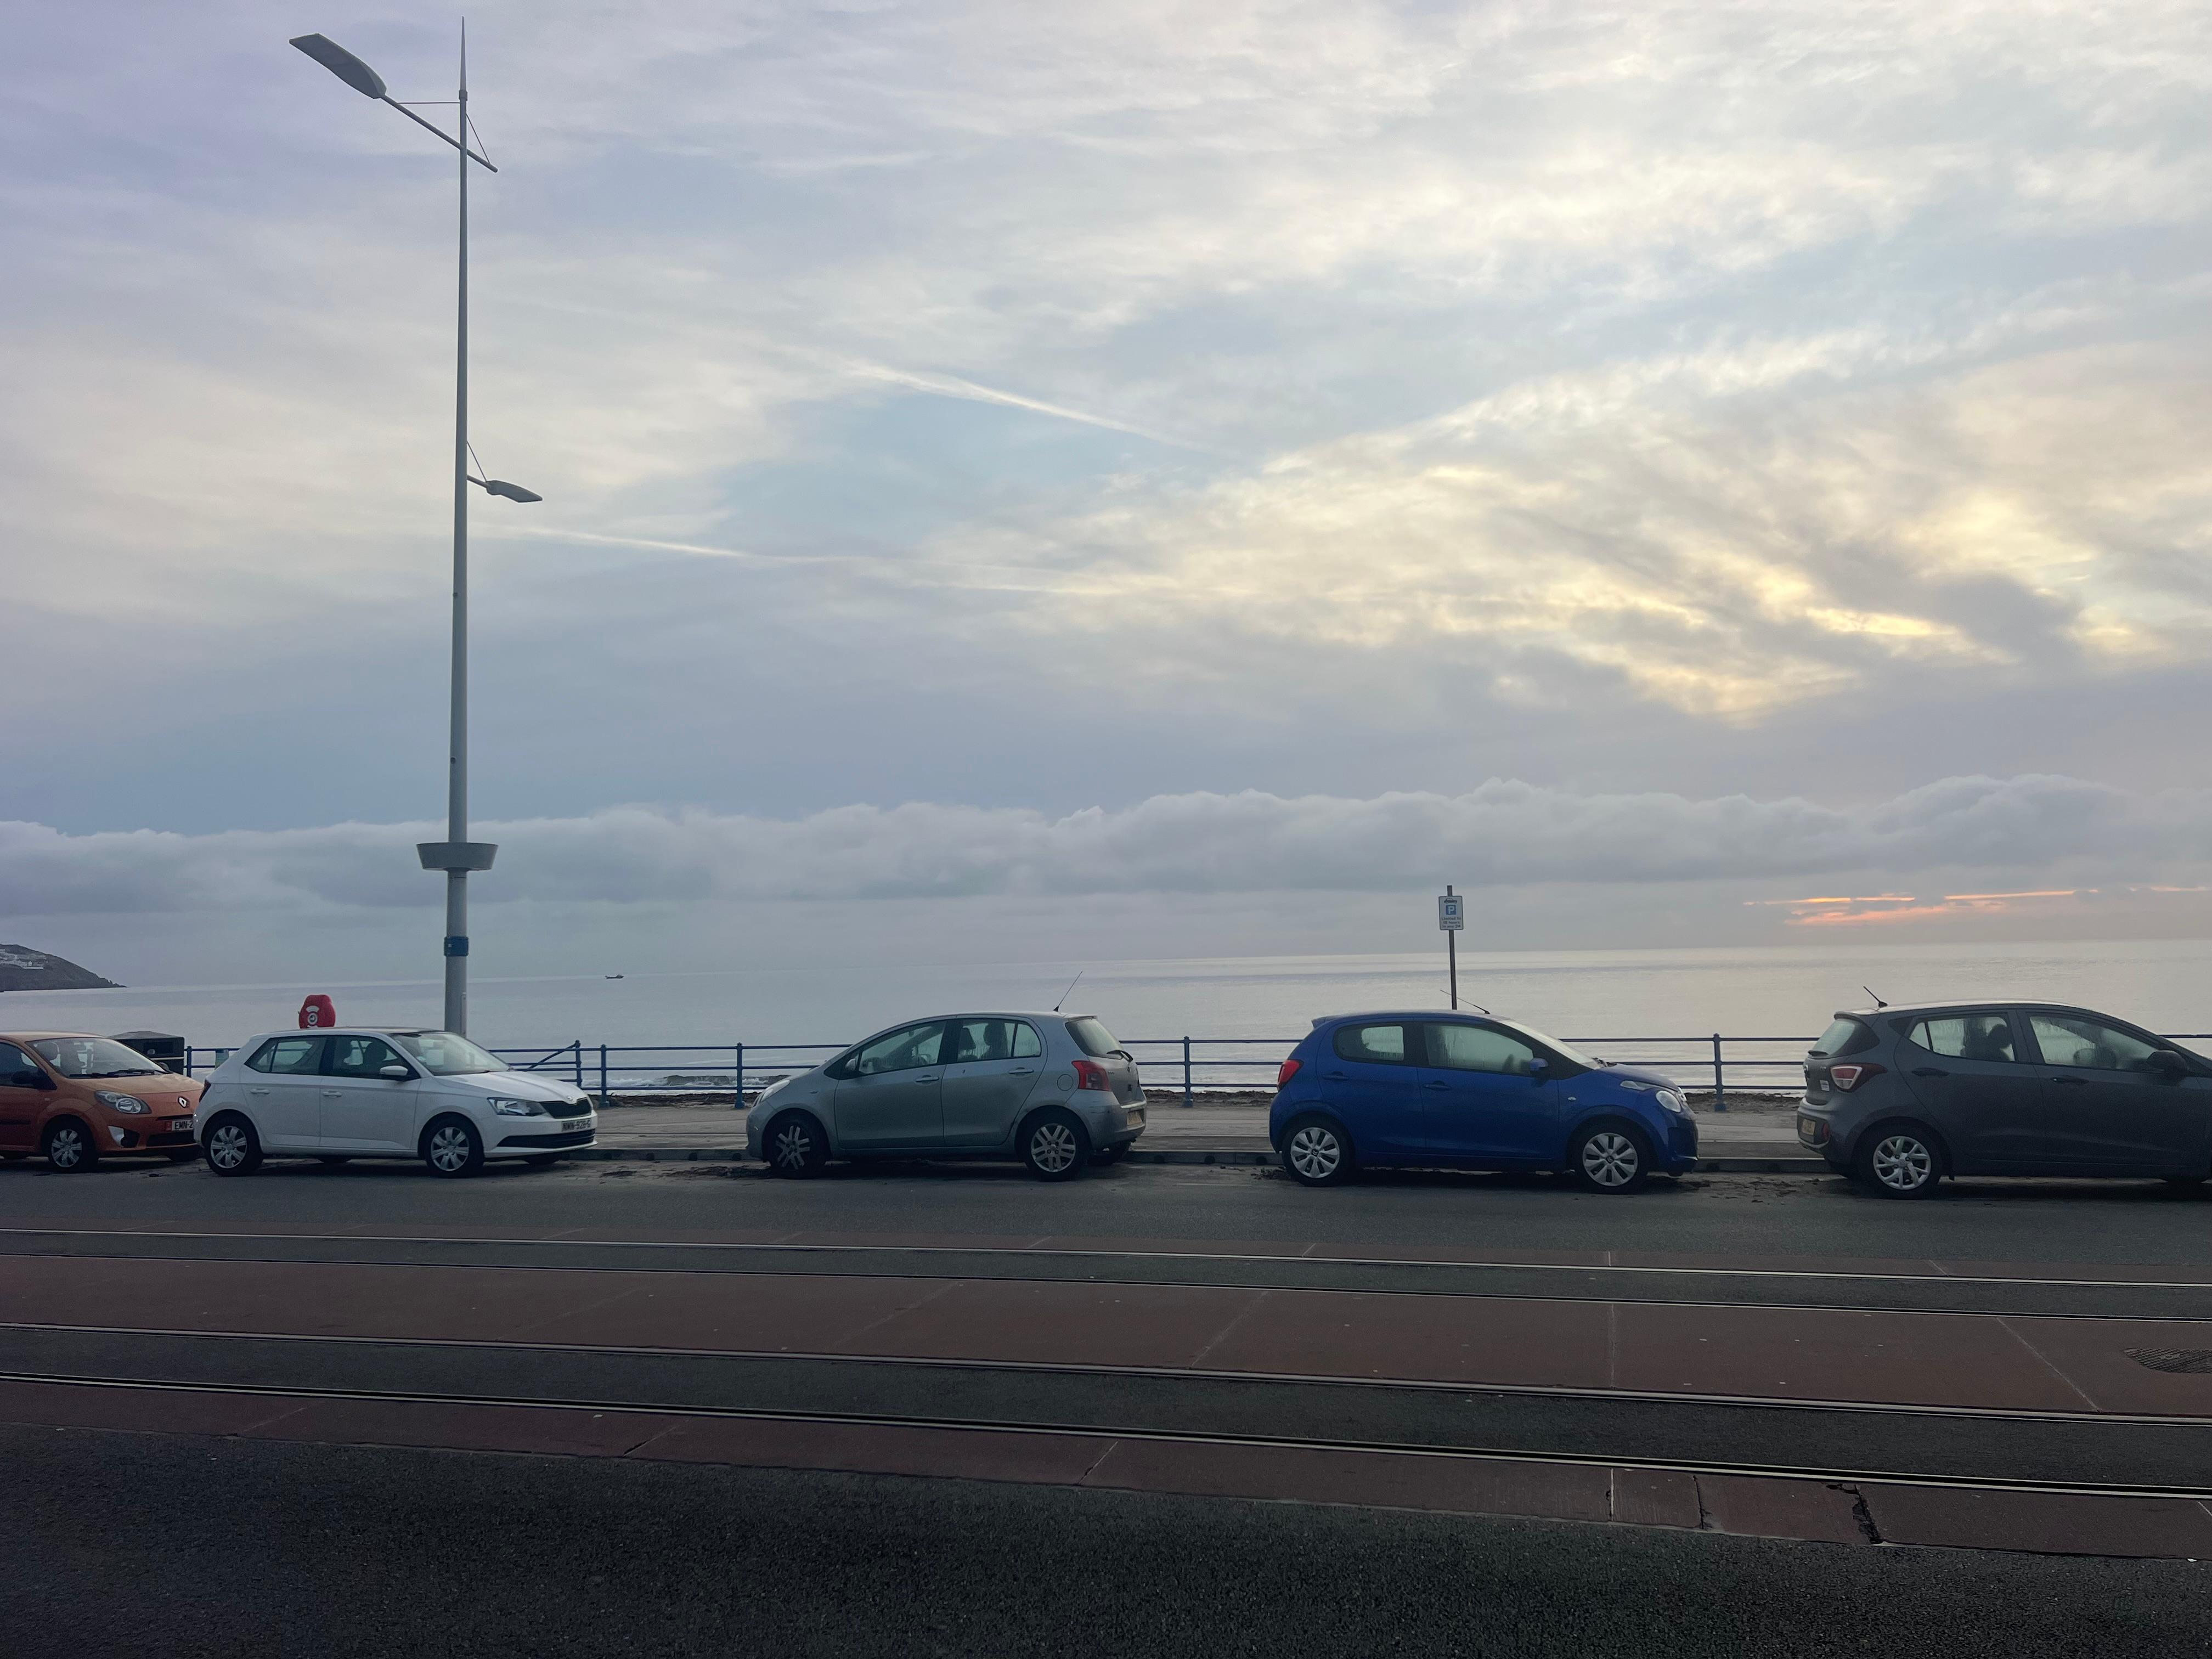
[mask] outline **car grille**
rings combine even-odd
[[[502,1147],[524,1147],[543,1150],[558,1150],[590,1145],[594,1138],[594,1130],[587,1129],[562,1133],[513,1134],[503,1137],[497,1144]]]

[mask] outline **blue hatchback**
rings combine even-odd
[[[1600,1061],[1525,1026],[1492,1016],[1385,1012],[1321,1018],[1281,1066],[1269,1119],[1270,1139],[1289,1174],[1311,1186],[1340,1183],[1360,1165],[1565,1170],[1592,1191],[1610,1194],[1635,1190],[1656,1170],[1677,1176],[1695,1167],[1698,1132],[1680,1088],[1658,1073]]]

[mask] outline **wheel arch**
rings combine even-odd
[[[1282,1114],[1280,1138],[1270,1137],[1273,1150],[1279,1155],[1291,1133],[1299,1123],[1309,1119],[1317,1119],[1327,1123],[1343,1140],[1347,1154],[1357,1160],[1358,1141],[1340,1112],[1322,1103],[1301,1103],[1287,1109]]]
[[[1850,1166],[1856,1170],[1863,1150],[1883,1133],[1894,1129],[1910,1129],[1923,1137],[1936,1155],[1939,1176],[1951,1176],[1954,1168],[1952,1152],[1944,1134],[1924,1119],[1905,1112],[1898,1112],[1870,1120],[1857,1129],[1852,1136],[1847,1158]]]
[[[1639,1121],[1633,1114],[1610,1102],[1591,1106],[1570,1122],[1558,1152],[1558,1167],[1563,1170],[1571,1167],[1572,1150],[1579,1138],[1589,1130],[1601,1125],[1613,1124],[1634,1133],[1656,1161],[1665,1146],[1664,1138],[1655,1135],[1652,1127]]]

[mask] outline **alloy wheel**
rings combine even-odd
[[[1310,1124],[1298,1128],[1291,1138],[1289,1147],[1291,1160],[1296,1173],[1309,1180],[1324,1181],[1336,1173],[1342,1162],[1342,1146],[1335,1133],[1322,1125]]]
[[[1030,1143],[1030,1158],[1039,1170],[1048,1174],[1057,1175],[1073,1166],[1080,1153],[1074,1131],[1066,1123],[1055,1121],[1042,1123],[1033,1132]]]
[[[205,1158],[213,1167],[223,1170],[235,1170],[246,1159],[249,1149],[245,1130],[235,1122],[221,1124],[209,1135],[205,1146]]]
[[[1581,1162],[1584,1175],[1597,1187],[1617,1189],[1633,1181],[1638,1170],[1639,1155],[1634,1142],[1619,1131],[1602,1130],[1590,1136],[1584,1145]]]
[[[89,1146],[82,1130],[65,1122],[53,1130],[48,1139],[47,1155],[50,1164],[57,1170],[75,1170],[85,1161]]]
[[[428,1158],[441,1173],[454,1173],[465,1167],[470,1160],[471,1148],[468,1133],[457,1125],[447,1124],[434,1133],[429,1142]]]
[[[1888,1136],[1876,1145],[1870,1161],[1875,1177],[1885,1186],[1900,1192],[1911,1192],[1926,1184],[1932,1177],[1933,1157],[1926,1145],[1913,1136],[1901,1134]]]
[[[811,1138],[805,1125],[794,1121],[781,1126],[773,1137],[771,1146],[772,1160],[778,1168],[795,1171],[805,1170],[813,1152]]]

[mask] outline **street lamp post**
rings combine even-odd
[[[468,430],[468,194],[470,162],[498,171],[483,155],[470,147],[464,35],[459,91],[459,136],[447,133],[389,95],[383,78],[359,58],[319,33],[294,38],[290,43],[361,94],[390,105],[459,151],[458,300],[453,494],[453,595],[447,833],[446,841],[417,844],[422,868],[446,872],[443,1025],[465,1035],[467,1023],[467,876],[491,867],[497,848],[467,839],[467,565],[468,488],[473,484],[495,495],[520,502],[534,502],[543,498],[519,485],[471,474]]]

